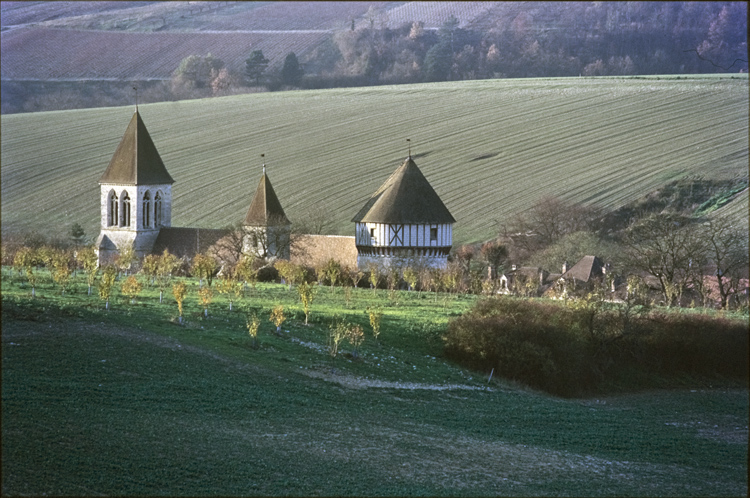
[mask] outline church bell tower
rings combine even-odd
[[[174,181],[167,171],[139,113],[137,108],[103,176],[100,179],[101,230],[96,245],[99,255],[100,264],[110,263],[120,250],[131,244],[138,258],[150,253],[161,227],[171,227],[171,187]]]

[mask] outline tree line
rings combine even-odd
[[[720,73],[747,72],[747,4],[740,2],[534,2],[493,12],[472,24],[462,26],[457,19],[451,18],[438,29],[430,29],[417,19],[392,28],[385,17],[373,9],[364,17],[371,22],[338,31],[304,57],[289,52],[282,61],[270,61],[260,50],[249,50],[243,68],[231,68],[212,54],[194,54],[181,61],[168,82],[140,82],[142,103],[226,95],[271,90],[325,88],[496,78]],[[132,102],[132,83],[112,84],[91,92],[91,83],[22,85],[8,82],[3,87],[3,113],[124,105]]]
[[[305,57],[304,65],[311,70],[306,76],[294,52],[287,55],[282,69],[266,75],[270,61],[259,50],[253,51],[247,59],[244,74],[220,76],[221,68],[217,67],[213,81],[208,61],[199,86],[212,86],[215,94],[239,85],[264,86],[271,90],[293,87],[314,88],[497,78],[658,74],[681,74],[747,71],[746,5],[738,3],[647,2],[643,3],[550,3],[523,9],[514,17],[500,16],[479,27],[461,27],[458,19],[452,17],[436,30],[426,29],[422,21],[413,21],[396,28],[379,26],[374,8],[368,13],[369,25],[340,31]],[[184,66],[197,60],[197,55],[183,61],[174,75],[185,76]]]
[[[462,27],[457,19],[451,18],[437,30],[429,30],[417,19],[398,28],[378,27],[376,21],[355,30],[337,32],[329,46],[322,47],[310,57],[310,65],[317,64],[330,78],[355,77],[368,84],[495,78],[656,74],[681,74],[747,70],[747,7],[741,3],[639,2],[541,2],[523,6],[517,11],[488,16],[484,24]]]

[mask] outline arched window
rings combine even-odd
[[[142,222],[143,228],[149,228],[151,219],[151,203],[150,192],[146,191],[143,196]]]
[[[121,195],[121,206],[120,225],[125,227],[130,226],[130,214],[131,212],[130,199],[127,191],[123,191]]]
[[[108,207],[107,222],[107,226],[118,226],[118,199],[116,194],[114,191],[110,191],[108,198]]]
[[[157,191],[154,198],[154,227],[160,227],[162,223],[162,199],[161,192]]]

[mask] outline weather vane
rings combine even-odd
[[[263,174],[265,174],[266,170],[265,160],[264,159],[265,155],[263,152],[261,155],[263,166]]]
[[[135,101],[136,113],[138,110],[138,106],[137,89],[138,91],[137,86],[135,86],[131,87],[135,90]]]
[[[411,142],[409,138],[406,139],[406,140],[408,144],[408,155],[410,159],[411,157]]]

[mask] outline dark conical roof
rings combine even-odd
[[[372,196],[352,220],[354,222],[387,223],[401,224],[408,223],[420,224],[435,223],[454,223],[455,220],[410,156]]]
[[[263,226],[285,224],[291,224],[286,216],[280,202],[277,197],[269,179],[264,172],[259,183],[243,224],[247,226]]]
[[[156,184],[171,184],[175,182],[167,171],[151,138],[137,110],[131,120],[120,143],[117,148],[105,172],[99,180],[99,184],[151,185]]]

